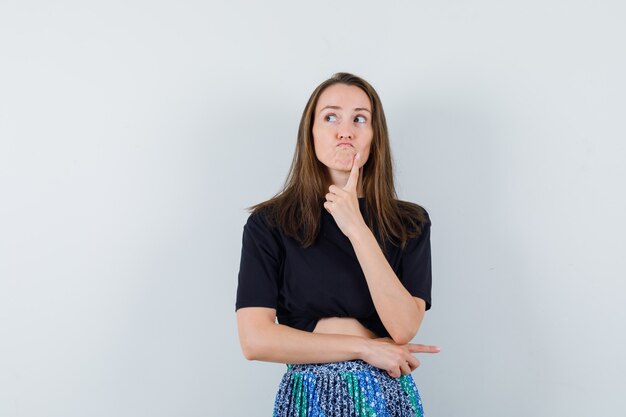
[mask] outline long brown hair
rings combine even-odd
[[[370,156],[362,168],[362,182],[365,199],[365,210],[372,215],[364,217],[370,229],[374,232],[379,243],[385,251],[385,243],[389,241],[404,248],[408,238],[420,236],[422,224],[429,220],[423,208],[417,204],[398,200],[394,185],[391,154],[387,126],[382,104],[378,95],[374,89],[368,82],[353,74],[340,72],[321,83],[313,92],[304,109],[298,131],[296,148],[288,176],[282,190],[270,199],[247,208],[253,213],[263,210],[269,223],[280,228],[284,234],[298,240],[304,248],[314,243],[319,232],[323,207],[330,179],[327,167],[317,159],[314,148],[312,130],[315,109],[321,93],[329,86],[340,83],[358,87],[367,94],[372,106],[372,119],[373,137],[370,147]]]

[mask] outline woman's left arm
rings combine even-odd
[[[423,319],[426,305],[424,300],[412,296],[400,281],[392,268],[389,264],[371,230],[366,226],[355,229],[348,237],[351,242],[366,279],[373,302],[380,319],[394,341],[398,344],[405,344],[410,342],[417,333]]]
[[[331,185],[324,206],[334,218],[338,226],[351,242],[366,279],[375,308],[384,326],[396,344],[408,344],[417,333],[423,318],[426,306],[425,301],[417,297],[413,297],[400,281],[389,264],[372,232],[365,223],[358,206],[357,189],[361,170],[357,162],[360,155],[354,157],[350,175],[346,184],[343,188]]]

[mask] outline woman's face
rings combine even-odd
[[[351,171],[353,156],[360,151],[360,159],[356,162],[359,166],[363,166],[369,157],[370,147],[373,137],[371,103],[366,93],[358,87],[344,84],[334,84],[324,90],[319,97],[315,111],[312,130],[315,152],[318,160],[328,167],[332,178],[337,178],[338,171]]]

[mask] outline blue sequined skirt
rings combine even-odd
[[[403,375],[399,378],[392,378],[384,371],[361,360],[351,360],[339,362],[320,364],[288,364],[279,386],[274,405],[273,417],[423,417],[423,410],[420,396],[411,374]]]

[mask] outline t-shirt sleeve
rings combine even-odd
[[[424,300],[426,305],[425,309],[429,310],[431,306],[432,271],[431,262],[430,228],[431,224],[429,218],[428,221],[423,224],[421,233],[419,237],[409,239],[405,248],[402,258],[402,275],[400,279],[404,286],[414,297],[418,297]]]
[[[271,228],[262,217],[261,213],[252,213],[243,228],[242,245],[236,297],[235,310],[245,307],[262,307],[277,308],[279,278],[282,261],[284,256],[280,238],[275,229]]]

